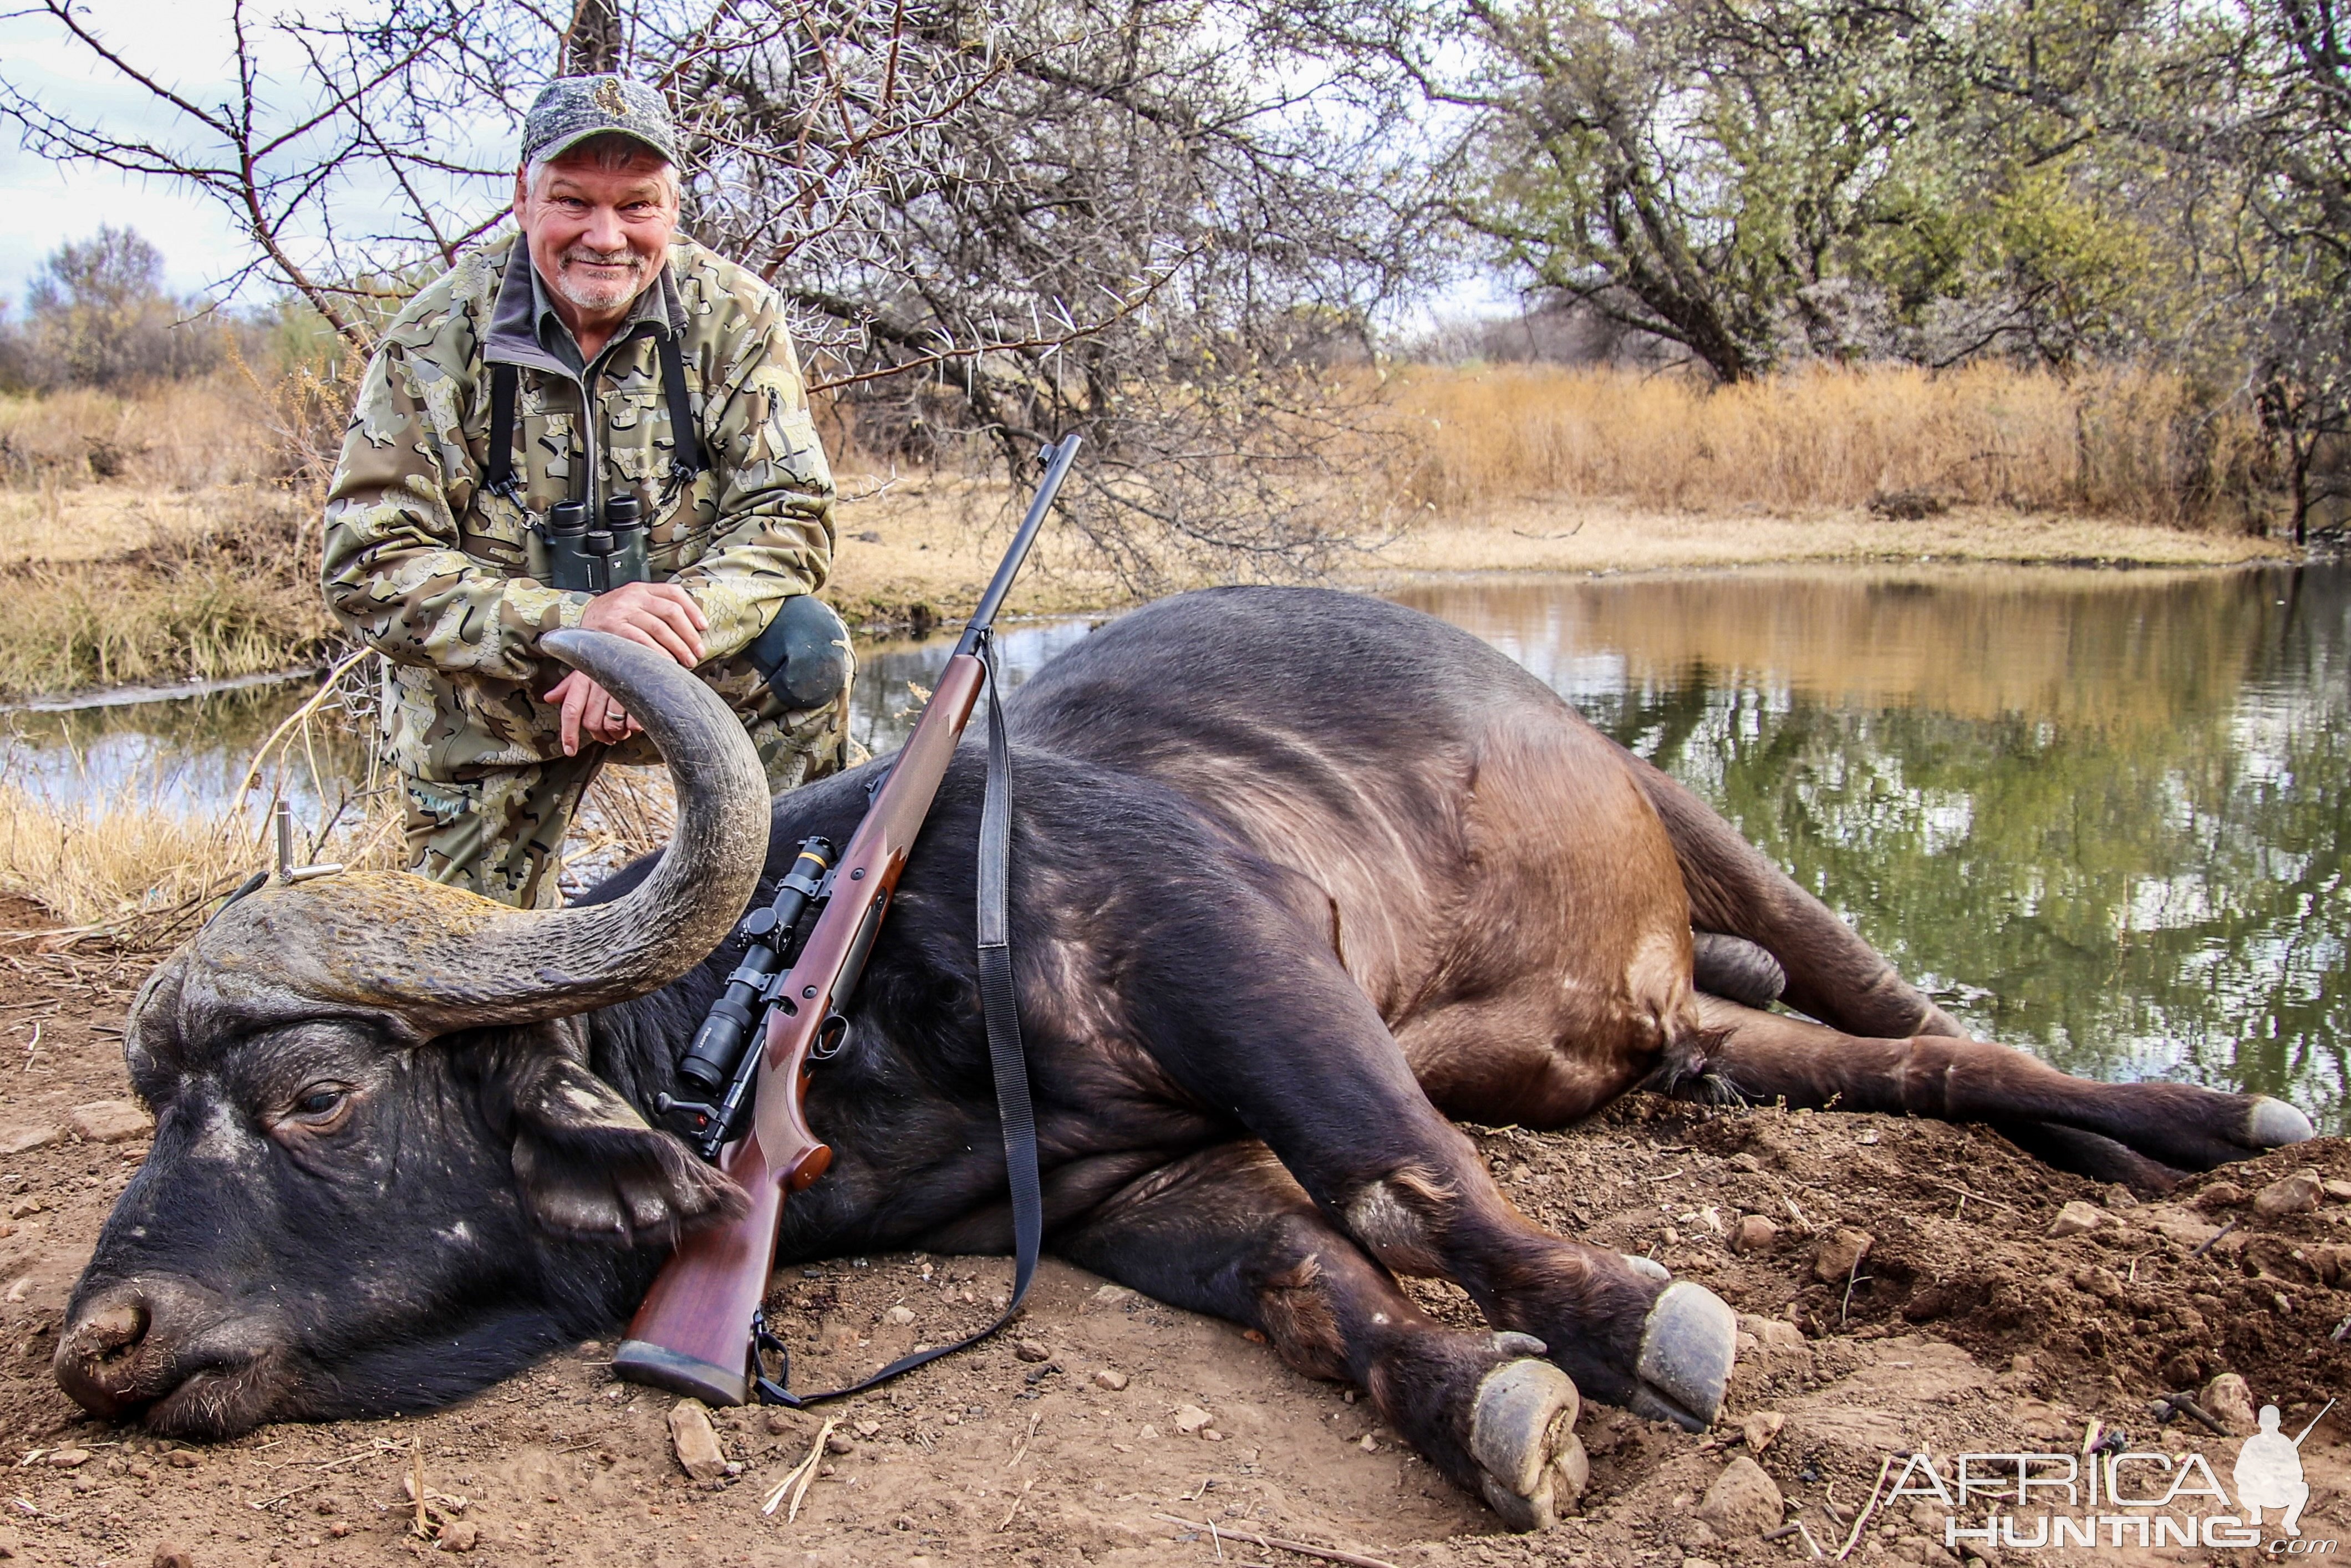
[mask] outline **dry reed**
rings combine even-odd
[[[1424,511],[1447,515],[1531,499],[1600,500],[1674,512],[1858,507],[1896,492],[2026,511],[2122,517],[2178,526],[2241,517],[2226,504],[2247,491],[2258,434],[2242,410],[2206,408],[2180,377],[2121,371],[2085,371],[2069,378],[1993,364],[1937,373],[1904,367],[1807,371],[1757,382],[1710,389],[1680,376],[1538,365],[1459,371],[1410,366],[1395,375],[1400,476],[1407,497]]]

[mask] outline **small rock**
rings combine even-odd
[[[827,1452],[836,1456],[845,1456],[853,1452],[855,1446],[852,1439],[836,1430],[827,1437],[825,1446]]]
[[[1210,1425],[1214,1418],[1209,1412],[1195,1405],[1185,1405],[1175,1411],[1174,1425],[1178,1433],[1191,1435]]]
[[[1092,1299],[1095,1303],[1107,1306],[1119,1304],[1134,1298],[1136,1292],[1114,1284],[1105,1284],[1095,1291]]]
[[[902,1304],[890,1307],[884,1314],[885,1322],[895,1326],[909,1326],[914,1322],[914,1314],[911,1309]]]
[[[864,1420],[854,1423],[854,1428],[860,1436],[869,1440],[878,1437],[882,1429],[879,1421]]]
[[[2321,1182],[2322,1190],[2327,1199],[2337,1202],[2351,1202],[2351,1182],[2338,1179],[2327,1179]]]
[[[460,1520],[444,1526],[438,1541],[438,1550],[452,1552],[469,1552],[475,1550],[479,1541],[479,1526],[472,1520]]]
[[[1841,1228],[1831,1232],[1822,1239],[1814,1258],[1813,1273],[1823,1282],[1842,1283],[1854,1274],[1874,1243],[1874,1238],[1867,1233],[1855,1229]]]
[[[1708,1559],[1695,1556],[1686,1556],[1681,1562],[1681,1568],[1718,1568],[1718,1564]]]
[[[1730,1236],[1730,1246],[1734,1251],[1742,1254],[1767,1251],[1774,1246],[1778,1238],[1778,1228],[1770,1220],[1759,1215],[1749,1215],[1741,1218]]]
[[[1912,1504],[1908,1511],[1908,1516],[1914,1527],[1931,1538],[1939,1536],[1949,1511],[1938,1509],[1928,1500],[1921,1499]]]
[[[2257,1416],[2249,1385],[2243,1377],[2234,1373],[2223,1373],[2213,1378],[2206,1386],[2200,1399],[2201,1406],[2234,1435],[2249,1436],[2258,1428]]]
[[[1040,1363],[1050,1360],[1051,1354],[1046,1345],[1035,1340],[1024,1339],[1015,1342],[1013,1348],[1016,1358],[1026,1363]]]
[[[1373,1434],[1365,1433],[1361,1437],[1358,1445],[1362,1450],[1367,1453],[1373,1453],[1378,1451],[1378,1446]]]
[[[9,1219],[20,1219],[44,1211],[45,1206],[40,1198],[29,1196],[19,1199],[11,1204],[8,1210]]]
[[[2253,1208],[2263,1218],[2277,1218],[2285,1215],[2316,1209],[2322,1201],[2323,1189],[2316,1173],[2311,1170],[2297,1171],[2262,1188],[2253,1197]]]
[[[1776,1348],[1802,1348],[1805,1343],[1804,1336],[1795,1324],[1783,1319],[1743,1314],[1738,1318],[1738,1328],[1742,1332],[1752,1334],[1761,1345]]]
[[[173,1468],[187,1469],[197,1468],[201,1463],[201,1458],[194,1451],[183,1448],[176,1448],[165,1455],[166,1462]]]
[[[2139,1201],[2127,1186],[2118,1184],[2112,1184],[2107,1186],[2101,1196],[2101,1203],[2110,1210],[2126,1210],[2139,1206]]]
[[[42,1127],[20,1127],[0,1132],[0,1157],[9,1157],[35,1151],[60,1141],[63,1135],[62,1130],[53,1126]]]
[[[1149,1440],[1156,1440],[1160,1435],[1155,1426],[1147,1424],[1141,1427],[1138,1436],[1141,1439]]]
[[[340,1539],[348,1537],[351,1531],[351,1526],[346,1521],[337,1521],[327,1526],[327,1533],[330,1538]]]
[[[151,1135],[154,1124],[144,1108],[131,1101],[106,1100],[74,1106],[68,1113],[68,1124],[72,1132],[89,1143],[111,1144]]]
[[[1698,1549],[1720,1544],[1720,1538],[1711,1528],[1702,1521],[1692,1521],[1681,1534],[1681,1544],[1687,1549]]]
[[[2106,1222],[2104,1212],[2085,1202],[2074,1199],[2064,1205],[2049,1228],[2048,1235],[2053,1239],[2062,1239],[2093,1231]]]
[[[687,1474],[697,1481],[714,1480],[725,1475],[726,1462],[705,1407],[697,1399],[681,1399],[669,1413],[668,1423],[676,1457]]]
[[[78,1469],[89,1461],[93,1456],[89,1450],[78,1448],[68,1448],[52,1451],[47,1458],[46,1462],[52,1467],[63,1469]]]
[[[1768,1448],[1779,1434],[1785,1422],[1784,1415],[1772,1411],[1759,1411],[1748,1415],[1741,1423],[1742,1438],[1750,1454],[1759,1454]]]
[[[2242,1187],[2232,1182],[2220,1181],[2208,1185],[2194,1199],[2195,1207],[2208,1210],[2239,1206],[2244,1202],[2246,1195]]]
[[[1103,1368],[1094,1373],[1092,1380],[1097,1386],[1111,1392],[1123,1391],[1129,1385],[1129,1376],[1123,1372],[1110,1368]]]
[[[1732,1459],[1708,1489],[1697,1510],[1698,1517],[1732,1541],[1750,1540],[1781,1524],[1784,1500],[1778,1486],[1753,1458],[1743,1455]]]
[[[152,1568],[193,1568],[193,1561],[192,1554],[184,1548],[167,1539],[158,1542],[154,1549],[152,1560]]]

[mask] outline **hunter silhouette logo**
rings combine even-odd
[[[2289,1439],[2281,1433],[2281,1416],[2276,1405],[2263,1405],[2259,1413],[2259,1432],[2245,1440],[2235,1464],[2233,1477],[2249,1525],[2259,1525],[2263,1509],[2283,1509],[2279,1526],[2287,1536],[2299,1536],[2298,1520],[2311,1491],[2304,1479],[2299,1447],[2317,1422],[2314,1420],[2298,1437]]]

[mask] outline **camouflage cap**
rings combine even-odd
[[[621,133],[641,141],[670,163],[677,163],[674,126],[665,101],[656,89],[613,74],[559,78],[547,84],[527,115],[522,142],[522,161],[524,164],[554,158],[593,135]]]

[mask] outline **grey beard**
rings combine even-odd
[[[601,261],[604,258],[590,256],[575,257],[568,254],[559,259],[558,277],[550,282],[558,293],[580,308],[596,311],[609,310],[633,299],[643,287],[644,264],[632,253],[628,256],[632,276],[618,284],[589,284],[573,277],[569,267],[573,260]]]

